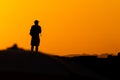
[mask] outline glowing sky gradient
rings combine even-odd
[[[12,46],[15,42],[19,47],[30,50],[30,42],[31,38],[29,34],[29,31],[34,20],[36,19],[40,20],[40,24],[42,28],[42,31],[41,44],[39,48],[39,51],[45,52],[50,54],[61,55],[77,54],[86,53],[92,54],[109,53],[113,53],[115,54],[120,51],[120,0],[58,0],[18,0],[1,0],[0,3],[0,49],[5,49],[10,46]]]

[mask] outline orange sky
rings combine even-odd
[[[18,0],[1,0],[0,3],[0,49],[6,49],[6,48],[11,46],[15,43],[17,43],[19,47],[30,50],[30,39],[29,31],[34,20],[36,19],[40,20],[40,24],[42,28],[42,31],[41,44],[39,48],[39,51],[45,52],[50,54],[61,55],[79,54],[84,53],[94,54],[107,53],[113,53],[115,54],[120,51],[120,0],[58,0]]]

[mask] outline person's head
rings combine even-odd
[[[34,23],[36,25],[38,25],[39,21],[37,20],[35,20]]]

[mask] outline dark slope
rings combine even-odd
[[[12,75],[15,75],[20,78],[26,77],[28,79],[32,77],[36,78],[45,79],[59,79],[57,80],[66,79],[79,79],[86,80],[84,79],[100,80],[104,80],[104,79],[100,77],[100,76],[89,70],[81,65],[79,65],[73,62],[68,61],[59,57],[52,56],[43,54],[44,53],[40,53],[37,55],[33,54],[29,51],[27,51],[20,49],[10,49],[12,48],[3,51],[0,51],[0,72],[1,76],[6,76],[6,75],[11,77],[12,78],[16,77]]]
[[[95,56],[81,56],[70,58],[69,61],[73,61],[78,64],[82,64],[98,74],[103,76],[111,80],[120,80],[119,71],[120,73],[120,56],[118,53],[118,56],[111,56],[113,55],[109,56],[107,57],[109,58],[98,58]]]
[[[40,54],[37,56],[33,54],[32,54],[29,52],[24,52],[12,51],[8,51],[6,54],[6,52],[0,55],[0,59],[1,59],[0,61],[2,65],[1,66],[0,72],[1,71],[6,71],[21,72],[28,72],[37,73],[37,72],[41,73],[45,74],[43,73],[47,73],[51,72],[51,74],[59,74],[64,73],[64,75],[67,75],[67,72],[60,68],[59,67],[60,65],[54,60],[49,57],[42,54]],[[51,70],[55,69],[54,70],[54,71]]]

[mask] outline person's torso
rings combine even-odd
[[[33,25],[32,28],[32,37],[39,37],[40,30],[40,26]]]

